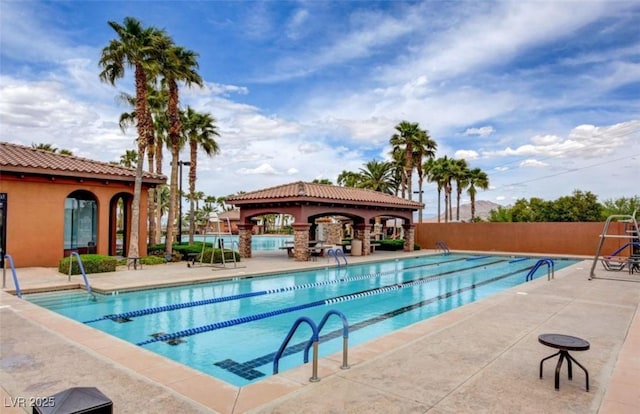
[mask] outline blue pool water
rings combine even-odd
[[[287,242],[293,242],[293,235],[289,236],[281,235],[252,235],[252,250],[276,250],[280,247],[285,246]],[[223,239],[226,246],[232,246],[231,242],[233,241],[237,243],[239,239],[237,235],[222,235],[218,236],[210,235],[205,236],[203,235],[194,235],[194,241],[205,241],[212,244],[217,239]]]
[[[301,317],[307,317],[318,323],[329,310],[337,310],[345,315],[349,324],[349,345],[355,345],[522,283],[536,262],[537,258],[517,258],[502,256],[477,256],[454,254],[445,256],[429,256],[301,272],[265,277],[245,278],[180,287],[99,296],[92,302],[85,291],[27,295],[29,301],[194,368],[234,385],[242,386],[273,374],[273,357],[295,321]],[[279,365],[280,372],[303,363],[303,351],[312,330],[303,324],[293,337]],[[342,324],[339,318],[330,318],[320,334],[320,357],[342,350]],[[575,260],[555,259],[555,270],[574,264]],[[543,265],[533,277],[547,276],[547,267]]]

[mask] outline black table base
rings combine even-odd
[[[562,364],[566,357],[567,362],[568,374],[568,379],[572,381],[572,362],[574,362],[585,372],[586,378],[586,391],[589,392],[589,375],[587,369],[571,356],[568,351],[562,350],[554,354],[542,359],[540,363],[540,379],[544,378],[543,377],[543,362],[546,360],[560,355],[555,371],[555,389],[559,391],[559,376]]]

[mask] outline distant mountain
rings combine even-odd
[[[475,204],[476,211],[475,216],[486,221],[489,216],[490,211],[502,206],[499,204],[488,201],[482,200],[477,200]],[[460,206],[460,221],[467,222],[471,220],[471,204],[464,204]],[[438,222],[437,216],[429,219],[422,220],[425,222]],[[454,206],[452,210],[453,214],[452,213],[453,220],[449,221],[455,221],[456,216],[456,207]],[[440,222],[444,222],[444,213],[440,217]],[[444,209],[444,205],[442,205],[440,209]]]

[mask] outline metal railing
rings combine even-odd
[[[547,264],[547,276],[548,280],[554,279],[554,264],[553,259],[548,258],[538,260],[532,268],[528,273],[525,280],[528,281],[533,280],[534,273],[543,265]]]
[[[450,253],[450,251],[448,247],[444,241],[437,241],[435,245],[437,250],[438,248],[442,250],[444,255],[449,255]]]
[[[86,274],[82,260],[78,252],[71,252],[69,259],[69,264],[68,281],[71,282],[72,261],[72,257],[76,257],[78,264],[80,270],[83,277],[86,289],[89,295],[91,295],[94,300],[96,299],[93,293]]]
[[[5,254],[3,258],[8,259],[12,273],[13,277],[14,285],[16,291],[16,295],[20,298],[21,298],[21,291],[17,277],[15,267],[12,256],[8,254]],[[3,290],[6,286],[6,277],[5,273],[6,263],[4,268],[3,266]]]

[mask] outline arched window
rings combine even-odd
[[[91,192],[79,190],[72,193],[65,200],[64,244],[65,250],[81,250],[81,254],[91,249],[95,250],[97,238],[97,204],[95,196]]]

